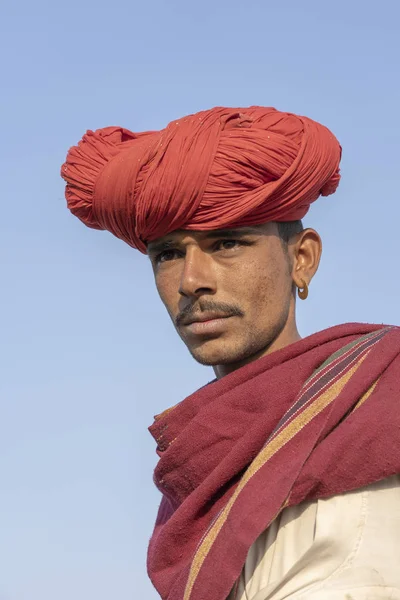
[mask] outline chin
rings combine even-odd
[[[189,351],[194,359],[199,363],[205,366],[214,366],[238,363],[246,359],[254,353],[250,351],[245,352],[243,348],[230,348],[230,346],[221,340],[216,339],[210,340],[192,347],[188,345]]]

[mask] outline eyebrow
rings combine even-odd
[[[171,239],[170,240],[166,239],[168,240],[164,240],[157,242],[149,242],[147,245],[147,252],[149,256],[157,254],[161,252],[169,249],[176,248],[177,243],[176,241]]]
[[[247,226],[249,227],[243,227],[231,229],[212,230],[208,232],[205,232],[205,239],[213,239],[218,237],[222,237],[233,238],[241,237],[252,234],[256,234],[260,235],[261,232],[259,228],[255,227]]]
[[[260,228],[248,226],[250,227],[243,227],[231,229],[227,228],[228,229],[213,230],[205,232],[203,239],[230,238],[240,238],[249,235],[261,235]],[[169,249],[174,249],[180,243],[175,239],[167,239],[148,243],[147,250],[149,255],[153,255]],[[187,233],[190,233],[189,229]]]

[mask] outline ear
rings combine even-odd
[[[309,285],[318,268],[322,251],[322,242],[318,233],[312,229],[306,229],[298,234],[294,240],[291,250],[292,256],[292,279],[297,288],[303,288],[305,283]]]

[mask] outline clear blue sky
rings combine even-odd
[[[69,146],[75,144],[86,130],[118,124],[135,131],[162,127],[174,118],[216,105],[245,106],[257,103],[307,115],[331,127],[344,147],[340,192],[315,204],[305,222],[321,232],[326,246],[320,271],[311,287],[309,300],[299,306],[299,323],[303,336],[336,323],[355,320],[399,324],[399,197],[400,131],[399,34],[400,4],[395,1],[300,1],[168,0],[95,2],[86,0],[21,2],[6,0],[0,9],[1,113],[0,171],[1,185],[0,251],[1,260],[0,583],[0,600],[156,600],[145,571],[146,548],[160,498],[151,481],[156,458],[154,444],[147,430],[154,414],[177,402],[211,377],[211,371],[194,363],[173,330],[156,295],[148,260],[106,233],[90,231],[66,211],[59,170]]]

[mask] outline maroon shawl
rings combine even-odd
[[[285,507],[296,505],[303,501],[326,497],[356,489],[400,472],[400,412],[399,407],[400,375],[400,328],[349,323],[320,332],[264,357],[201,389],[158,417],[150,430],[157,442],[160,459],[155,471],[155,482],[163,496],[148,555],[148,572],[163,600],[225,600],[239,576],[251,545]]]

